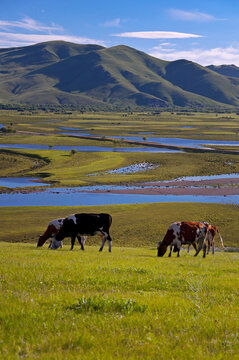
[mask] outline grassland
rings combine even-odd
[[[0,207],[1,226],[5,230],[0,233],[0,241],[13,242],[26,242],[37,243],[39,234],[44,232],[50,220],[61,217],[65,217],[72,213],[89,212],[107,212],[113,215],[113,222],[111,230],[111,234],[113,239],[113,246],[143,247],[147,246],[156,249],[158,241],[162,239],[170,223],[177,221],[199,221],[203,220],[213,224],[217,225],[223,238],[225,246],[239,246],[238,227],[238,206],[234,205],[185,203],[158,203],[152,204],[115,205],[107,206],[51,207]],[[88,245],[100,245],[100,237],[90,237],[87,241]],[[66,239],[63,243],[68,244],[70,239]]]
[[[60,131],[56,129],[61,126],[79,128],[97,135],[115,135],[124,136],[130,133],[149,132],[154,132],[152,136],[189,137],[199,137],[204,139],[225,140],[238,140],[239,136],[239,115],[232,113],[203,113],[163,112],[159,113],[149,112],[137,112],[131,113],[125,112],[113,113],[109,112],[87,113],[72,112],[71,114],[56,114],[41,112],[22,112],[1,110],[0,115],[0,123],[8,126],[12,125],[15,130],[37,133],[45,133],[53,135]],[[143,136],[139,134],[139,138]]]
[[[238,359],[238,327],[239,255],[217,253],[204,259],[200,256],[196,258],[183,252],[181,258],[157,258],[155,251],[148,248],[114,248],[111,254],[107,252],[99,253],[97,247],[88,247],[84,253],[77,251],[70,252],[65,248],[56,252],[45,249],[36,249],[32,244],[18,244],[0,243],[0,269],[1,273],[0,300],[0,355],[3,360],[28,359],[98,359],[102,360],[121,359]]]
[[[18,175],[37,176],[46,177],[46,180],[53,183],[53,186],[75,186],[99,184],[107,184],[130,183],[150,181],[168,180],[184,176],[193,176],[223,174],[239,172],[239,155],[183,153],[172,154],[168,153],[147,153],[125,152],[121,153],[115,152],[100,152],[94,153],[88,152],[78,152],[72,155],[70,151],[42,150],[20,150],[14,154],[14,160],[12,160],[13,154],[7,163],[6,153],[0,151],[0,164],[5,168],[4,173],[5,176]],[[107,171],[123,167],[140,162],[147,162],[156,164],[158,167],[153,170],[136,173],[120,174],[108,174]],[[27,156],[23,167],[22,164],[23,155],[17,155],[17,153],[22,154],[35,155],[37,157],[49,159],[49,163],[39,163],[39,167],[32,167]]]

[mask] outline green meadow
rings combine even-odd
[[[140,132],[153,132],[152,136],[173,137],[180,137],[191,138],[200,136],[200,138],[207,139],[238,140],[239,136],[239,114],[233,113],[211,113],[189,112],[156,112],[151,111],[133,112],[89,112],[81,113],[76,111],[68,113],[49,113],[38,111],[33,112],[25,111],[20,112],[12,110],[12,111],[1,110],[0,115],[0,123],[9,126],[18,131],[24,131],[29,133],[38,134],[56,135],[59,131],[58,127],[69,127],[82,129],[86,132],[90,131],[91,134],[106,136],[115,135],[123,136],[127,134],[139,135],[139,140],[151,134],[140,134]],[[68,137],[69,142],[74,141]]]
[[[239,253],[216,253],[213,257],[210,253],[204,260],[201,255],[194,259],[192,250],[188,255],[184,250],[180,258],[157,258],[155,249],[148,248],[114,247],[112,254],[105,251],[98,253],[98,246],[87,246],[85,252],[75,249],[72,253],[66,247],[56,251],[50,251],[46,248],[36,249],[35,244],[18,244],[0,243],[0,269],[1,273],[0,302],[0,355],[2,359],[101,359],[238,359],[239,338],[238,333],[239,310],[238,301],[239,281]]]
[[[239,155],[213,154],[181,153],[173,154],[167,153],[107,152],[77,152],[73,154],[69,151],[43,150],[19,150],[9,152],[5,150],[0,151],[0,162],[2,169],[2,176],[21,176],[42,177],[53,186],[75,186],[101,184],[135,183],[149,181],[170,180],[184,176],[193,176],[208,175],[239,172]],[[119,168],[142,162],[148,162],[157,165],[155,169],[137,173],[108,174],[108,171]]]
[[[111,214],[113,218],[111,233],[113,240],[113,246],[134,247],[151,247],[156,249],[158,241],[162,239],[165,234],[168,227],[172,222],[179,221],[206,221],[217,226],[223,238],[224,246],[239,246],[238,227],[238,205],[190,203],[155,203],[151,204],[136,204],[93,206],[63,207],[60,206],[0,207],[1,226],[5,230],[0,233],[0,241],[11,242],[27,242],[36,244],[39,236],[44,232],[49,222],[54,219],[64,217],[74,213],[91,212],[106,212]],[[100,245],[101,241],[98,236],[87,238],[87,245]],[[68,248],[69,239],[64,240],[64,242]],[[216,246],[219,246],[219,241],[217,237]]]
[[[1,228],[0,239],[0,358],[6,360],[31,359],[86,359],[99,360],[122,359],[238,359],[239,339],[238,333],[239,315],[238,297],[239,293],[239,254],[217,251],[203,259],[201,252],[196,259],[192,249],[188,255],[183,249],[180,256],[157,258],[157,244],[163,237],[169,225],[175,221],[206,221],[218,226],[226,247],[238,247],[238,205],[186,203],[159,203],[126,205],[62,207],[0,207]],[[41,176],[53,186],[74,186],[104,184],[132,184],[146,181],[167,180],[183,176],[208,175],[239,172],[239,156],[235,154],[179,153],[126,153],[108,152],[90,153],[51,150],[56,145],[81,146],[130,147],[120,141],[105,142],[103,136],[118,135],[122,137],[136,133],[140,140],[146,141],[148,136],[178,137],[223,140],[239,140],[239,115],[232,113],[205,113],[161,112],[84,113],[76,112],[66,114],[22,111],[0,111],[0,123],[17,132],[0,133],[0,144],[48,144],[48,150],[0,150],[1,176]],[[44,232],[50,220],[80,212],[107,212],[113,216],[111,235],[113,240],[112,253],[108,253],[107,243],[102,253],[98,252],[101,241],[97,236],[87,238],[85,252],[79,251],[79,244],[70,252],[70,240],[65,238],[63,249],[50,251],[47,244],[42,248],[36,249],[37,238]],[[107,174],[108,170],[126,166],[145,161],[157,164],[157,169],[133,174]],[[58,126],[79,128],[89,133],[102,136],[101,141],[77,138],[59,134]],[[216,248],[220,241],[216,236]],[[1,191],[12,191],[1,187]]]

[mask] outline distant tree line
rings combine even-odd
[[[239,108],[235,107],[234,108],[230,107],[212,107],[194,106],[182,107],[176,106],[162,107],[155,105],[150,107],[145,106],[129,105],[125,106],[108,104],[100,105],[88,104],[90,105],[76,105],[70,104],[60,105],[48,104],[44,105],[38,104],[19,104],[10,103],[6,104],[0,104],[0,110],[12,110],[20,112],[28,111],[32,113],[39,111],[43,111],[47,113],[50,113],[71,115],[73,111],[77,111],[82,113],[89,112],[125,112],[148,111],[154,114],[159,114],[165,111],[171,112],[172,114],[177,113],[177,115],[184,114],[190,115],[190,112],[205,112],[226,113],[231,113],[233,112],[239,115]]]

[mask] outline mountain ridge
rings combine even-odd
[[[51,104],[59,105],[66,104],[78,105],[95,104],[128,105],[169,107],[167,106],[212,107],[239,106],[239,79],[221,74],[212,66],[204,67],[198,64],[184,59],[171,62],[155,58],[139,50],[124,45],[120,45],[108,48],[99,45],[89,44],[77,44],[60,41],[52,41],[24,47],[0,49],[0,103]]]

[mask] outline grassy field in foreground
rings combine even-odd
[[[235,205],[192,203],[156,203],[152,204],[110,205],[105,206],[49,207],[42,206],[38,207],[0,207],[0,214],[2,230],[0,234],[0,241],[13,242],[31,242],[36,243],[40,234],[44,232],[49,222],[56,218],[65,217],[73,213],[89,212],[93,212],[97,213],[102,212],[110,213],[113,218],[111,233],[113,241],[113,246],[140,247],[152,247],[156,249],[158,241],[162,239],[171,223],[177,221],[206,221],[217,226],[223,238],[225,246],[239,246],[238,225],[238,213],[239,207]],[[87,238],[86,246],[91,245],[100,245],[100,238],[96,236]],[[68,248],[69,239],[65,239],[64,242]],[[217,235],[216,240],[216,246],[219,246],[219,239]]]
[[[148,248],[114,248],[111,254],[106,251],[99,253],[97,247],[87,247],[85,252],[76,251],[70,252],[66,248],[56,251],[51,251],[46,248],[37,249],[31,244],[18,244],[0,243],[0,272],[1,276],[0,295],[0,358],[6,360],[23,359],[97,359],[101,360],[120,359],[238,359],[239,338],[238,333],[239,310],[238,299],[239,254],[217,253],[213,256],[195,258],[184,251],[180,258],[157,258],[155,252]]]

